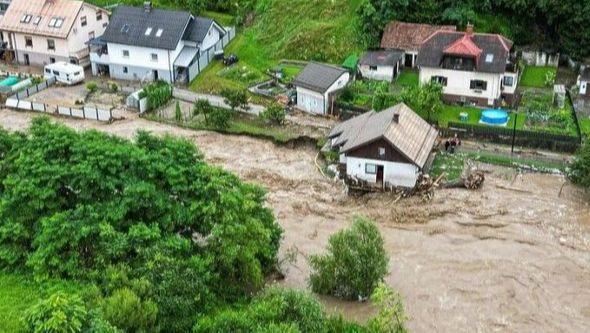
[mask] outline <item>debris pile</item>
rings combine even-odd
[[[476,190],[481,188],[485,180],[485,175],[483,171],[477,168],[477,166],[471,160],[467,160],[464,165],[463,170],[461,176],[459,180],[453,182],[449,182],[445,184],[445,188],[466,188],[472,190]]]

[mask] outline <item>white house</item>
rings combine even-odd
[[[381,51],[369,51],[365,53],[359,62],[358,67],[360,73],[363,78],[375,80],[392,82],[399,74],[404,55],[403,51],[387,50],[383,50]]]
[[[412,68],[416,66],[416,62],[420,48],[424,40],[425,40],[435,32],[439,30],[452,31],[456,31],[456,26],[448,25],[441,26],[439,25],[434,25],[402,22],[398,21],[391,21],[384,29],[381,41],[381,48],[388,50],[398,50],[403,52],[404,59],[402,64]]]
[[[297,97],[297,107],[302,110],[311,114],[324,115],[331,114],[332,104],[334,97],[333,93],[343,88],[348,84],[350,77],[349,72],[343,68],[331,65],[310,62],[298,75],[294,80],[292,84],[296,87]]]
[[[108,75],[114,78],[128,80],[163,80],[169,82],[189,83],[200,71],[198,60],[200,56],[211,48],[226,34],[226,30],[213,20],[208,18],[194,17],[189,12],[157,9],[148,2],[142,7],[118,6],[112,16],[111,21],[103,36],[92,41],[92,50],[91,54],[92,70],[94,75]]]
[[[482,34],[473,32],[473,26],[468,26],[466,32],[437,31],[423,42],[418,56],[419,76],[421,85],[435,80],[443,85],[443,98],[446,102],[480,106],[485,107],[500,107],[505,103],[511,105],[514,101],[514,94],[517,86],[518,74],[517,68],[511,53],[513,42],[498,34]]]
[[[590,98],[590,67],[586,67],[581,73],[578,78],[577,83],[577,84],[579,88],[579,96],[583,98]]]
[[[89,53],[87,42],[97,36],[101,36],[108,24],[108,11],[82,1],[68,0],[12,0],[0,22],[0,30],[2,34],[2,39],[6,44],[7,52],[12,59],[16,59],[19,64],[24,65],[41,66],[59,61],[63,61],[84,66],[89,65]]]
[[[367,182],[378,187],[403,187],[410,188],[415,186],[419,176],[425,167],[438,136],[438,131],[419,116],[403,103],[379,112],[371,111],[350,119],[334,127],[328,136],[331,148],[338,151],[340,155],[340,169],[346,171],[346,177]]]

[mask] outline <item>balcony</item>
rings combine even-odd
[[[94,63],[101,63],[106,64],[110,63],[109,55],[105,53],[91,52],[90,53],[90,61]]]

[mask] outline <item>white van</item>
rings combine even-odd
[[[84,81],[85,77],[84,70],[81,66],[61,61],[50,64],[49,64],[44,67],[44,78],[48,79],[51,77],[55,77],[57,82],[69,85],[73,85],[80,82]]]

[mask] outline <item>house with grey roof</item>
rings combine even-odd
[[[485,107],[499,107],[506,103],[510,106],[513,102],[519,76],[513,51],[513,42],[503,36],[496,34],[475,33],[472,25],[468,25],[465,32],[439,30],[435,32],[422,43],[418,56],[419,77],[421,85],[432,81],[440,83],[443,87],[443,98],[446,102]]]
[[[366,182],[376,188],[385,188],[398,187],[411,188],[415,186],[419,176],[426,168],[438,136],[437,130],[404,104],[399,104],[379,112],[373,111],[367,112],[339,124],[332,129],[328,137],[331,149],[339,153],[340,168],[348,180],[352,180]]]
[[[143,7],[119,6],[115,9],[108,26],[102,36],[91,41],[91,58],[93,75],[108,75],[116,79],[150,81],[161,80],[174,83],[188,83],[199,73],[202,68],[194,69],[196,63],[202,54],[209,51],[227,32],[224,28],[212,19],[192,16],[189,12],[153,8],[150,2],[146,2]]]
[[[404,57],[404,52],[399,50],[382,50],[378,51],[367,51],[360,60],[358,65],[358,69],[362,77],[367,79],[392,82],[398,76]]]
[[[333,94],[346,86],[350,79],[350,74],[346,69],[331,65],[313,62],[310,62],[298,75],[294,80],[292,84],[296,87],[297,97],[297,108],[308,113],[319,115],[327,115],[331,114],[332,106],[335,96]]]

